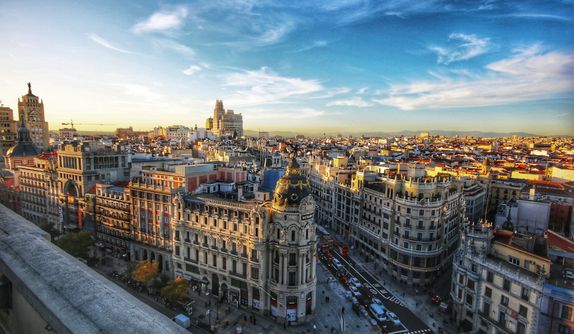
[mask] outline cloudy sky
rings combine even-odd
[[[77,123],[106,125],[84,125],[77,128],[107,130],[132,125],[139,130],[159,125],[180,124],[203,127],[216,99],[223,99],[225,107],[244,114],[244,128],[254,130],[287,130],[302,132],[433,130],[525,131],[540,134],[574,134],[574,0],[519,1],[361,0],[301,1],[264,0],[146,1],[13,1],[0,3],[0,101],[16,110],[18,97],[26,93],[26,82],[31,82],[34,93],[44,99],[47,119],[52,130],[71,118]]]

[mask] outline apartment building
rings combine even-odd
[[[95,234],[98,241],[96,245],[105,250],[106,249],[115,254],[123,257],[129,260],[130,243],[132,234],[130,226],[131,222],[132,204],[130,190],[127,186],[127,182],[116,182],[113,184],[107,184],[97,183],[95,192],[96,200],[96,223]]]
[[[491,225],[470,224],[465,230],[462,243],[456,254],[453,264],[452,285],[450,294],[453,301],[453,316],[463,332],[482,333],[512,333],[521,334],[538,332],[542,298],[544,294],[544,281],[550,277],[551,260],[547,257],[547,242],[542,236],[515,234],[512,222],[507,221],[503,227],[494,231]]]

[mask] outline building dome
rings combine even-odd
[[[18,130],[18,139],[15,145],[7,150],[6,157],[10,158],[21,157],[36,156],[40,153],[38,149],[33,142],[31,138],[29,130],[25,126],[24,121],[22,118],[20,127]]]
[[[294,206],[298,207],[302,199],[303,199],[311,194],[311,188],[307,179],[303,174],[300,166],[295,157],[292,157],[285,175],[278,180],[274,193],[273,206],[280,209],[289,206]]]

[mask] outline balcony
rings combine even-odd
[[[233,271],[229,271],[229,274],[233,276],[245,279],[247,277],[245,276],[247,275],[243,274]]]

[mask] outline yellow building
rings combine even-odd
[[[49,147],[49,139],[48,124],[45,120],[44,107],[43,101],[33,94],[32,95],[31,84],[28,82],[28,94],[22,96],[22,98],[18,100],[18,107],[19,119],[24,121],[25,126],[29,129],[32,140],[38,149],[45,150]]]

